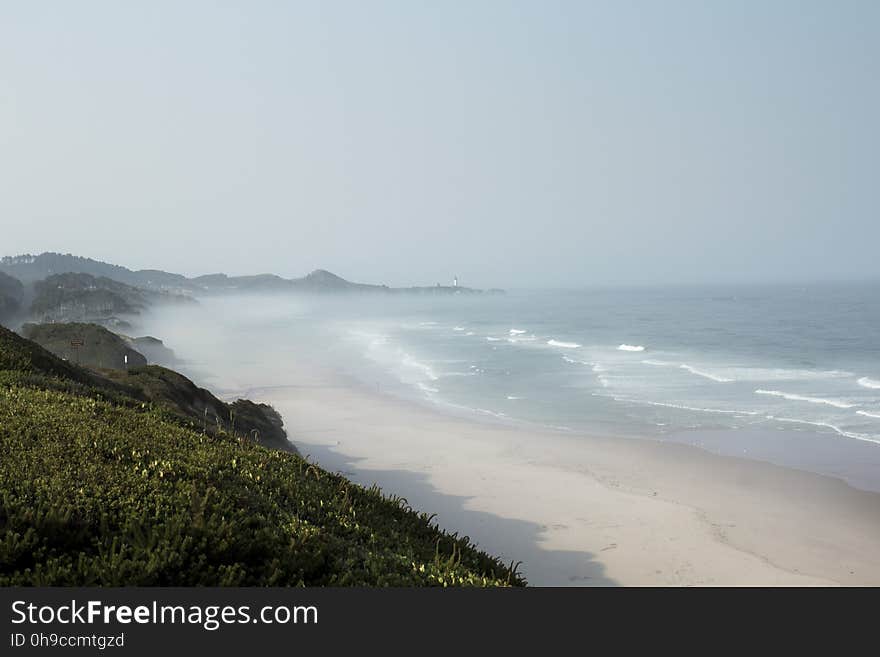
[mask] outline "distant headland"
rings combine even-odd
[[[500,289],[483,290],[457,285],[457,278],[452,285],[398,287],[352,282],[326,270],[318,269],[300,278],[287,279],[273,274],[263,274],[244,276],[232,276],[222,273],[209,274],[190,278],[180,274],[150,269],[134,271],[125,267],[75,255],[48,252],[38,255],[27,254],[0,258],[0,271],[28,285],[58,274],[84,274],[104,278],[148,291],[185,295],[239,292],[261,292],[360,293],[364,292],[410,294],[461,294],[504,293]]]
[[[132,270],[125,267],[75,255],[47,252],[39,255],[27,254],[0,258],[0,322],[19,324],[27,321],[40,323],[81,322],[96,323],[115,330],[131,328],[129,319],[152,306],[166,303],[194,303],[198,297],[219,294],[287,293],[321,295],[368,294],[397,295],[436,295],[441,296],[503,294],[501,289],[482,290],[458,285],[457,278],[449,285],[398,287],[353,282],[320,268],[301,278],[288,279],[272,274],[235,276],[219,273],[193,277],[152,269]]]

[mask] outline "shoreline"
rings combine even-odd
[[[880,494],[854,488],[840,479],[759,461],[718,454],[679,442],[634,438],[612,438],[515,426],[466,417],[368,388],[330,370],[299,364],[296,384],[246,388],[239,393],[272,404],[283,416],[288,434],[301,452],[328,470],[341,472],[353,480],[402,496],[417,510],[437,514],[437,522],[449,531],[470,536],[480,547],[509,561],[522,561],[521,570],[532,585],[880,585]]]

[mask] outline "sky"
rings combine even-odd
[[[880,3],[872,1],[532,1],[498,0],[310,2],[222,1],[65,2],[0,0],[0,254],[69,252],[128,266],[197,274],[217,272],[298,276],[320,267],[357,281],[403,285],[459,281],[477,287],[524,287],[880,278]]]

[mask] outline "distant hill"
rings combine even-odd
[[[177,358],[174,351],[165,346],[161,340],[151,336],[146,336],[133,338],[122,336],[132,348],[145,356],[150,364],[157,364],[165,366],[174,366],[177,362]]]
[[[262,291],[267,292],[278,292],[290,290],[290,281],[275,275],[267,274],[248,276],[231,277],[224,274],[213,274],[190,279],[190,282],[198,292],[209,293]]]
[[[111,395],[121,392],[121,388],[103,379],[94,373],[58,357],[36,343],[0,326],[0,373],[4,370],[17,374],[14,378],[27,381],[32,379],[43,380],[47,378],[64,382],[67,387],[72,383],[87,388],[100,390]],[[0,380],[0,386],[4,381]]]
[[[139,314],[153,303],[166,302],[192,302],[191,298],[180,295],[139,288],[102,276],[97,277],[84,273],[65,273],[52,275],[34,283],[34,298],[30,307],[30,317],[38,322],[93,322],[116,327],[127,326],[126,321],[121,316]]]
[[[248,435],[267,447],[295,451],[287,439],[280,416],[271,407],[241,399],[229,404],[223,402],[182,375],[166,368],[148,364],[148,358],[132,348],[131,344],[147,344],[162,343],[154,338],[134,339],[118,335],[99,325],[76,323],[55,323],[51,324],[25,324],[21,330],[22,336],[67,362],[93,371],[88,383],[94,387],[110,385],[115,392],[123,391],[139,400],[160,404],[178,416],[212,433],[225,429],[238,435]]]
[[[128,367],[146,366],[148,362],[146,357],[131,347],[129,341],[99,325],[84,323],[59,323],[37,324],[28,323],[22,327],[21,334],[26,338],[35,342],[60,358],[86,367],[124,370]]]
[[[185,294],[239,293],[246,292],[292,292],[321,294],[330,293],[382,293],[448,295],[459,294],[480,294],[482,290],[460,286],[433,286],[392,288],[387,286],[352,282],[323,269],[316,270],[301,278],[288,279],[272,274],[262,274],[247,276],[231,276],[221,273],[204,275],[193,278],[157,270],[144,270],[134,271],[127,268],[69,254],[44,253],[40,255],[8,256],[0,259],[0,270],[26,283],[35,283],[56,274],[77,273],[106,278],[131,286],[147,290]],[[502,293],[500,289],[492,293]]]
[[[126,369],[125,356],[128,356],[128,367],[152,364],[170,366],[175,364],[177,360],[173,351],[165,346],[162,341],[151,336],[133,338],[111,332],[105,327],[96,324],[71,322],[42,324],[26,323],[21,327],[20,332],[24,337],[37,343],[59,357],[86,367],[114,369]],[[75,347],[71,345],[72,341],[83,344]]]
[[[74,255],[47,252],[39,255],[29,255],[9,256],[0,258],[0,271],[16,277],[24,283],[34,283],[56,274],[75,273],[89,274],[95,277],[103,277],[132,286],[158,290],[190,289],[185,276],[154,270],[133,271],[124,267]]]
[[[0,271],[0,322],[20,312],[24,296],[24,288],[21,282],[17,279]]]
[[[293,290],[319,293],[324,292],[386,292],[390,288],[386,286],[355,283],[351,282],[323,269],[318,269],[299,279],[293,279],[288,282]]]
[[[145,294],[136,288],[106,277],[97,277],[83,273],[65,273],[52,275],[35,283],[35,297],[31,305],[31,316],[41,322],[99,320],[106,320],[126,314],[137,314],[147,307],[147,300]]]

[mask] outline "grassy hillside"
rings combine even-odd
[[[389,498],[324,471],[295,454],[265,448],[222,429],[211,435],[157,404],[143,402],[126,392],[137,388],[105,379],[57,358],[37,345],[0,327],[0,585],[519,585],[525,582],[496,559],[474,548],[468,540],[439,531],[427,516],[409,509],[404,500]]]
[[[229,404],[220,400],[179,373],[159,366],[147,366],[147,361],[141,354],[132,350],[129,345],[140,341],[117,335],[98,325],[77,323],[39,324],[27,324],[22,327],[23,336],[63,359],[90,369],[87,373],[92,377],[89,382],[96,394],[121,395],[160,406],[192,427],[200,428],[211,435],[223,430],[234,435],[250,437],[260,444],[271,448],[296,451],[287,439],[282,420],[276,411],[269,406],[241,399]],[[83,345],[74,350],[70,343],[72,339],[79,339]],[[161,343],[153,337],[145,340]],[[128,367],[124,363],[124,356],[128,356]]]
[[[129,341],[101,326],[87,323],[51,323],[49,324],[25,324],[21,330],[22,335],[42,346],[57,356],[78,364],[89,367],[113,369],[125,369],[126,365],[134,367],[147,365],[147,359],[140,353],[131,347]],[[74,347],[70,342],[80,340],[81,346]]]
[[[133,367],[126,371],[106,371],[101,373],[109,380],[136,390],[136,397],[162,407],[186,422],[187,426],[212,434],[225,433],[250,438],[264,446],[289,451],[297,451],[287,439],[280,415],[270,406],[242,399],[229,403],[221,401],[208,391],[197,386],[181,374],[160,366]]]

